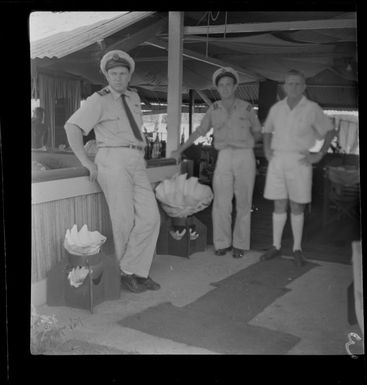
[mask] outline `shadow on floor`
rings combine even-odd
[[[352,253],[351,242],[361,238],[359,220],[352,220],[347,217],[343,217],[338,221],[332,222],[324,227],[322,223],[322,210],[321,203],[316,200],[311,207],[307,206],[305,212],[305,219],[302,246],[306,257],[310,259],[320,260],[339,263],[350,264]],[[272,236],[272,222],[273,202],[265,199],[259,193],[254,195],[252,216],[251,221],[251,250],[264,250],[271,246],[273,241]],[[211,216],[212,204],[209,207],[195,215],[201,222],[207,226],[207,232],[208,244],[213,244],[212,233],[212,221]],[[292,250],[293,240],[289,216],[283,232],[282,246],[285,253],[290,255]],[[235,213],[233,213],[233,224],[235,217]]]

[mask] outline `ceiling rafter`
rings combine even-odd
[[[199,90],[195,90],[205,103],[209,106],[213,103],[211,101],[205,94],[205,93]]]
[[[111,44],[106,47],[105,52],[115,49],[121,49],[125,51],[129,51],[142,43],[151,37],[162,31],[166,27],[167,23],[167,19],[163,19],[151,24],[135,33]]]
[[[249,23],[204,26],[188,26],[184,27],[184,35],[205,35],[209,34],[252,33],[258,32],[277,31],[307,30],[328,29],[334,29],[357,28],[356,19],[327,19],[325,20],[290,21],[283,22]]]
[[[251,71],[242,68],[233,64],[224,62],[215,58],[203,55],[196,52],[185,49],[183,49],[183,55],[189,58],[207,63],[217,67],[223,67],[230,66],[239,73],[251,78],[253,80],[259,80],[263,79],[263,77]],[[168,50],[168,42],[158,38],[154,38],[145,42],[144,45],[149,45],[157,47],[163,49]]]

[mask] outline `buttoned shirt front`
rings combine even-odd
[[[97,147],[104,146],[114,146],[137,145],[145,147],[145,143],[135,138],[124,108],[120,94],[114,91],[109,85],[99,93],[97,92],[87,98],[83,105],[68,119],[67,123],[75,124],[82,129],[84,135],[87,135],[94,128],[97,143]],[[139,95],[135,91],[125,90],[126,101],[140,130],[143,124]]]
[[[332,130],[333,126],[330,118],[326,115],[318,104],[309,100],[303,96],[297,105],[291,110],[285,98],[273,105],[270,110],[264,125],[263,133],[273,133],[271,148],[278,151],[301,152],[309,149],[314,146],[316,139],[322,140],[328,131]]]
[[[201,135],[205,135],[213,127],[214,140],[215,148],[219,150],[230,147],[239,148],[254,148],[255,141],[252,132],[261,132],[261,125],[251,105],[247,102],[236,98],[234,103],[230,112],[228,112],[221,101],[217,101],[210,106],[197,130]]]

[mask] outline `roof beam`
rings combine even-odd
[[[163,30],[167,23],[167,19],[163,19],[151,24],[135,33],[127,37],[107,46],[105,51],[109,51],[117,48],[128,52],[129,51],[142,43],[151,37],[155,35]]]
[[[278,22],[256,23],[248,23],[220,25],[204,26],[186,26],[184,29],[184,35],[192,35],[201,34],[205,35],[210,34],[248,33],[274,31],[308,30],[327,29],[334,29],[355,28],[357,27],[355,19],[327,19],[325,20],[317,20],[295,21]]]
[[[142,110],[146,110],[143,113],[143,115],[162,114],[166,114],[167,113],[167,109],[165,108],[153,108],[147,109],[144,107],[142,107]],[[195,113],[204,113],[207,111],[207,107],[205,105],[204,107],[200,106],[196,106],[195,109]],[[188,113],[189,111],[189,107],[184,105],[183,104],[181,112],[184,113]]]
[[[211,57],[207,57],[201,54],[185,49],[183,49],[182,55],[188,58],[204,62],[211,65],[218,67],[223,67],[230,66],[239,73],[251,78],[255,81],[263,79],[262,76],[256,74],[251,71],[246,70],[241,67],[228,63],[222,61]],[[143,44],[154,46],[163,49],[168,50],[168,42],[158,38],[154,38],[146,42]]]
[[[210,99],[201,91],[199,90],[195,90],[207,105],[210,106],[212,103]]]
[[[154,57],[134,57],[134,61],[137,62],[161,62],[163,61],[167,62],[168,60],[168,56],[156,56]],[[186,58],[186,60],[188,59],[187,57],[183,57],[184,61]]]

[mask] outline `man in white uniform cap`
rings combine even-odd
[[[157,290],[160,286],[149,277],[149,273],[155,249],[160,227],[160,215],[152,188],[147,176],[144,155],[145,142],[141,131],[142,121],[140,99],[136,92],[127,87],[135,68],[135,64],[132,58],[125,52],[118,50],[114,50],[105,54],[100,63],[100,68],[107,80],[108,86],[88,97],[84,104],[66,122],[65,127],[70,146],[84,167],[89,170],[91,182],[97,180],[104,193],[109,209],[112,227],[116,256],[120,264],[122,285],[132,292],[141,292],[148,289]],[[98,150],[93,163],[88,157],[83,146],[82,135],[86,135],[94,128]]]
[[[250,234],[252,197],[256,172],[256,164],[253,149],[256,140],[261,139],[261,125],[251,105],[247,102],[235,97],[235,92],[239,83],[239,77],[236,71],[229,67],[223,67],[213,73],[213,84],[217,89],[221,98],[210,106],[199,127],[172,155],[178,159],[184,150],[191,146],[193,142],[213,128],[215,148],[219,151],[213,178],[214,199],[212,212],[213,226],[213,241],[216,255],[223,255],[233,247],[233,257],[238,258],[243,257],[246,250],[250,250]],[[236,219],[232,236],[231,222],[232,204],[233,194],[236,199]]]
[[[287,212],[288,200],[290,203],[291,215],[291,225],[293,236],[293,255],[297,266],[302,266],[306,261],[302,253],[301,243],[303,230],[305,204],[311,202],[312,174],[312,164],[319,162],[327,151],[335,134],[331,120],[324,113],[319,105],[307,99],[303,94],[306,88],[305,78],[303,74],[292,69],[286,74],[284,88],[287,97],[271,107],[264,125],[264,152],[269,163],[268,167],[264,194],[265,198],[274,200],[274,210],[272,219],[273,225],[273,246],[261,256],[261,260],[267,260],[281,255],[281,240],[283,231],[287,218]],[[317,153],[310,153],[309,149],[314,146],[316,139],[325,139],[321,150]]]

